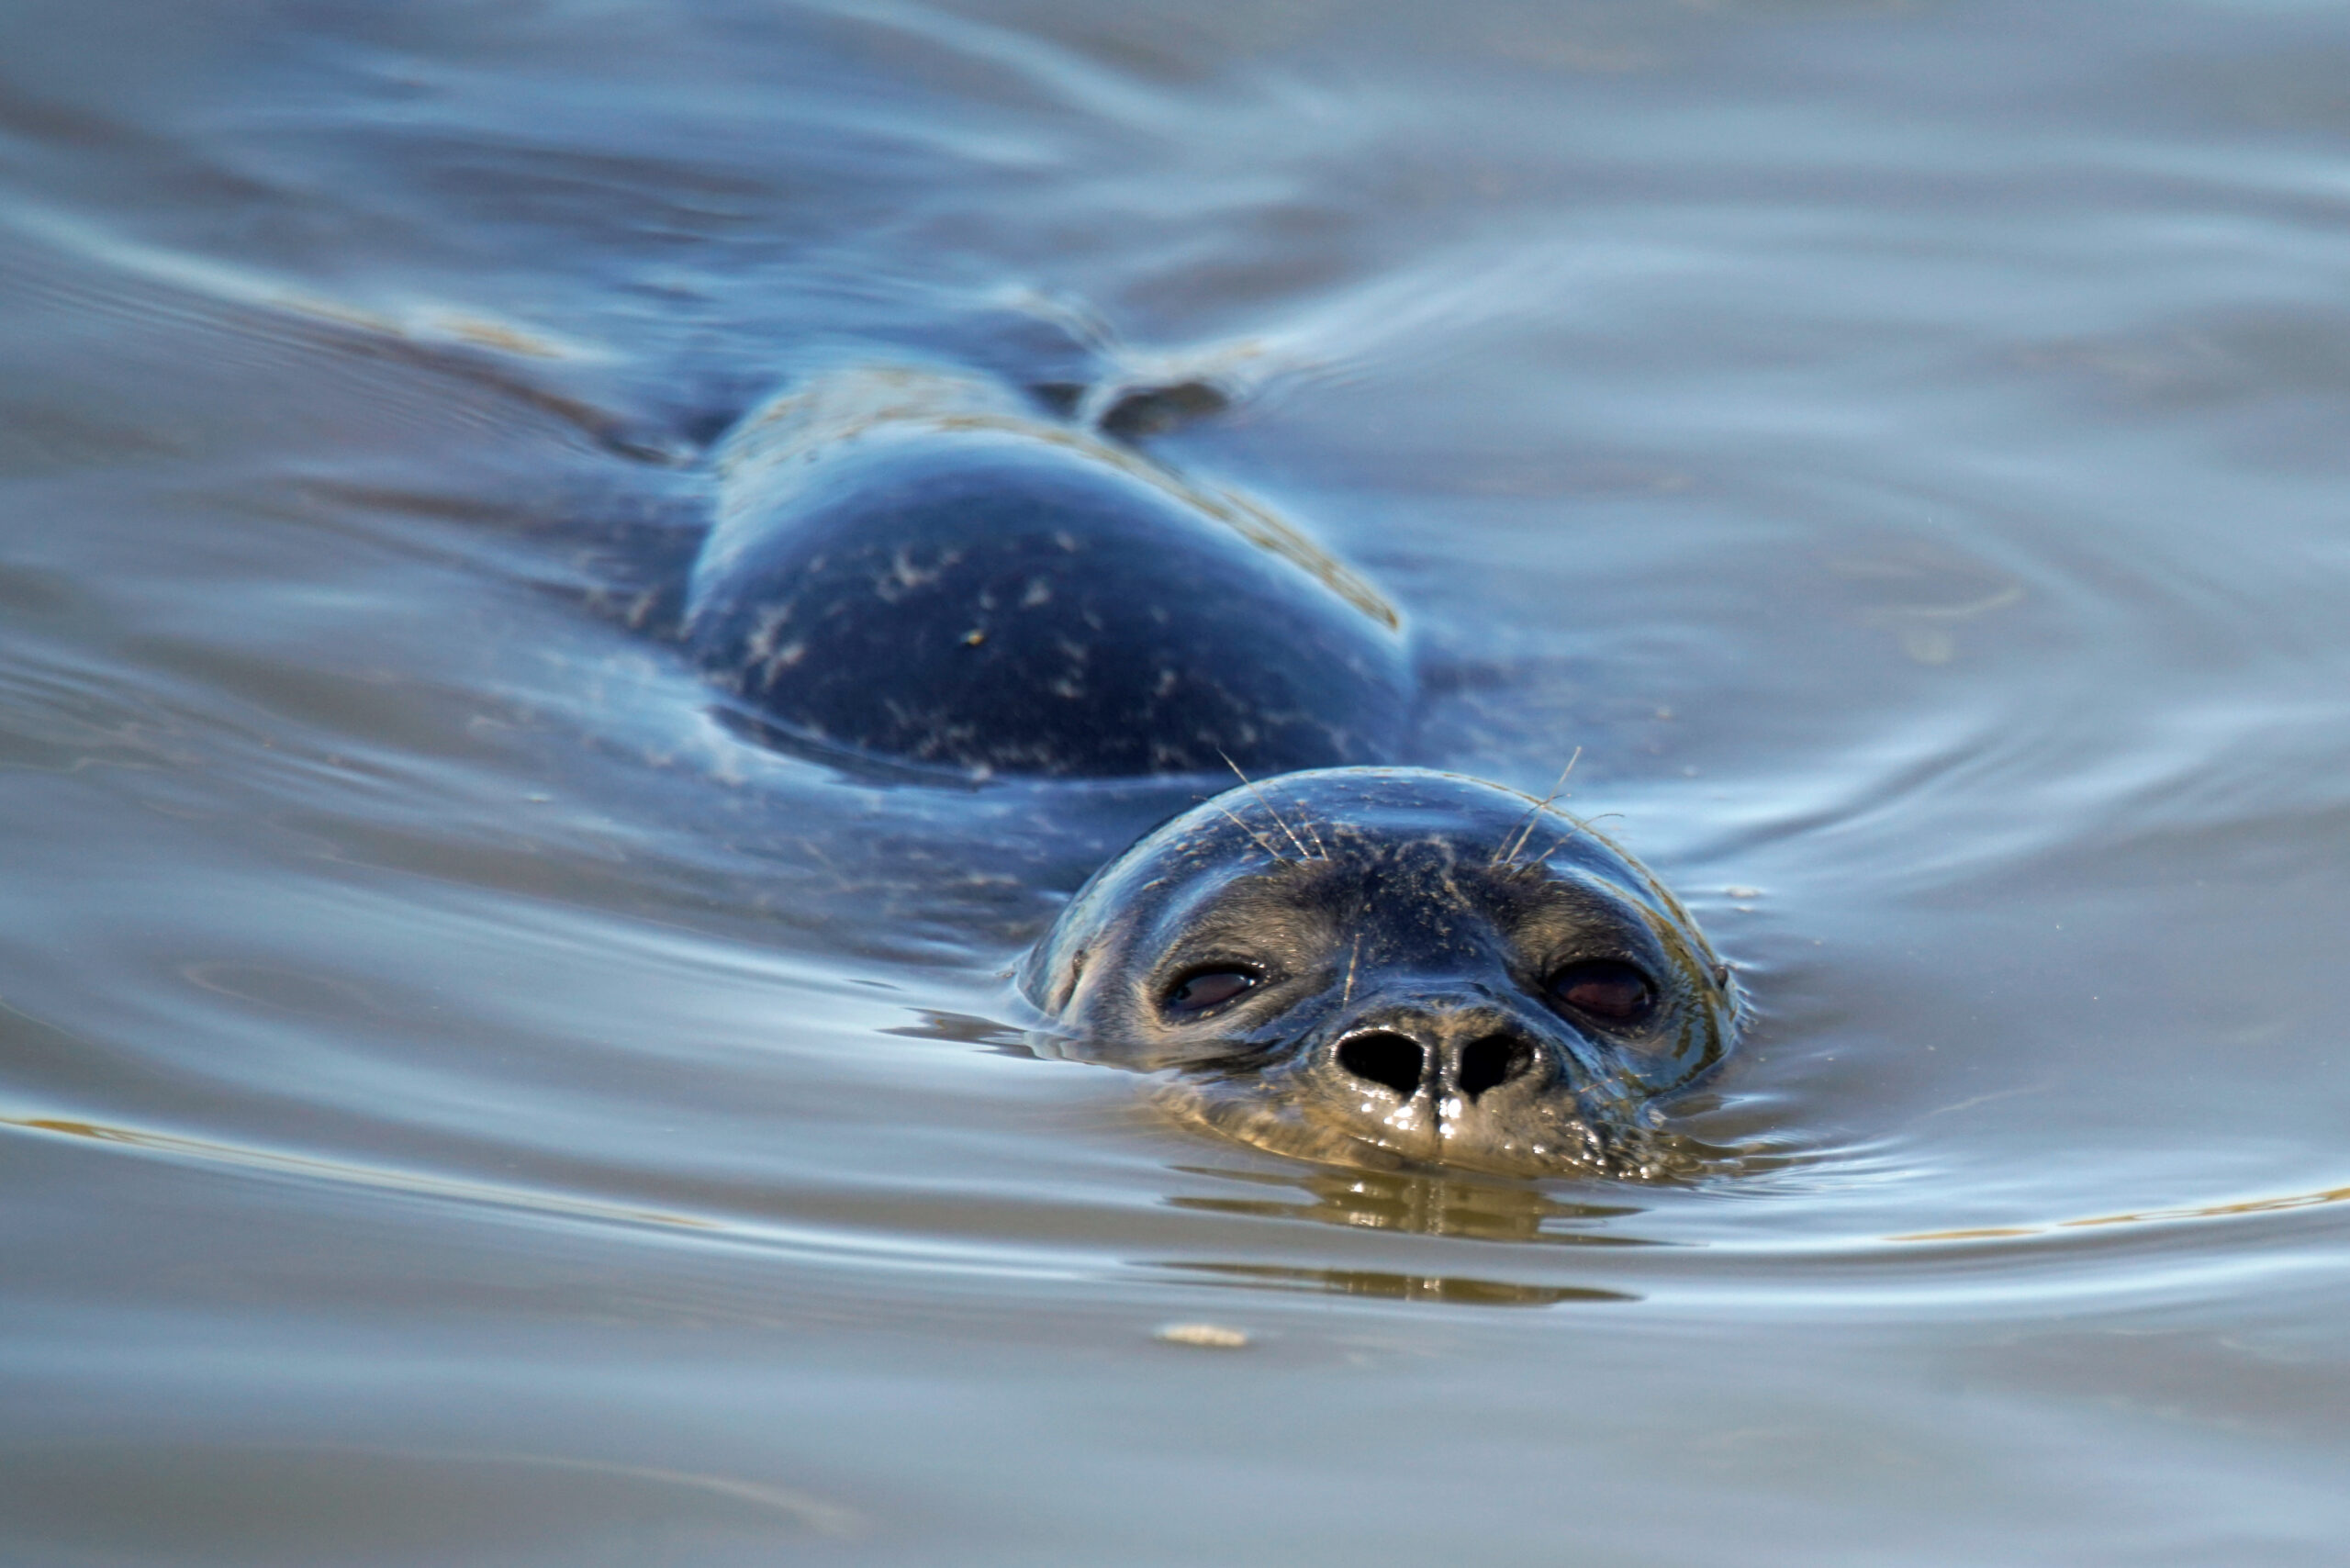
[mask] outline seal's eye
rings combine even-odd
[[[1218,968],[1196,971],[1181,978],[1166,993],[1165,1005],[1169,1011],[1180,1014],[1198,1014],[1218,1006],[1255,988],[1261,981],[1258,974],[1236,969]]]
[[[1646,1016],[1654,1006],[1655,991],[1647,977],[1637,967],[1617,960],[1597,959],[1569,964],[1552,976],[1548,987],[1553,1000],[1606,1024],[1634,1024]]]

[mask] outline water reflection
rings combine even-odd
[[[1985,566],[1950,553],[1912,551],[1908,557],[1858,554],[1831,557],[1825,565],[1836,577],[1883,594],[1884,599],[1861,610],[1862,624],[1894,634],[1905,655],[1920,665],[1948,665],[1959,654],[1958,630],[2021,603],[2028,594],[2022,582],[2002,581]]]
[[[566,1537],[581,1547],[616,1531],[643,1538],[650,1523],[666,1544],[707,1549],[789,1535],[840,1540],[866,1534],[870,1522],[845,1506],[795,1488],[720,1475],[545,1453],[319,1444],[216,1443],[61,1443],[0,1449],[0,1503],[16,1540],[67,1542],[138,1561],[274,1562],[473,1559],[487,1547],[503,1560],[516,1548]]]
[[[892,1036],[976,1046],[996,1054],[1028,1059],[1039,1059],[1026,1031],[979,1015],[930,1008],[914,1008],[917,1023],[884,1028],[881,1032]]]
[[[2350,1201],[2350,1186],[2339,1186],[2302,1193],[2203,1204],[2172,1206],[2094,1215],[2036,1225],[1973,1227],[1893,1235],[1885,1239],[1895,1242],[1954,1242],[2010,1239],[2051,1235],[2072,1230],[2256,1215],[2319,1207]]]
[[[1564,1303],[1627,1303],[1641,1299],[1635,1294],[1596,1287],[1530,1284],[1480,1278],[1354,1270],[1302,1268],[1243,1263],[1169,1261],[1157,1265],[1210,1277],[1223,1283],[1262,1288],[1315,1291],[1357,1297],[1489,1306],[1546,1306]]]
[[[0,1128],[85,1140],[159,1156],[275,1175],[398,1192],[419,1196],[631,1225],[648,1225],[706,1231],[722,1228],[716,1220],[644,1206],[605,1203],[588,1196],[397,1170],[70,1118],[0,1115]]]
[[[1558,1201],[1531,1186],[1453,1174],[1325,1170],[1291,1175],[1199,1167],[1177,1167],[1182,1172],[1304,1192],[1308,1200],[1173,1195],[1165,1200],[1169,1206],[1201,1212],[1264,1218],[1298,1219],[1341,1226],[1478,1240],[1578,1246],[1627,1247],[1659,1245],[1642,1238],[1605,1233],[1595,1228],[1599,1223],[1639,1214],[1639,1206]]]

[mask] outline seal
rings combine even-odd
[[[1473,778],[1414,768],[1349,768],[1304,772],[1230,790],[1161,825],[1092,876],[1020,968],[1018,987],[1046,1025],[1037,1035],[1049,1053],[1176,1075],[1162,1102],[1192,1121],[1280,1153],[1360,1165],[1438,1164],[1504,1174],[1663,1175],[1673,1165],[1651,1102],[1705,1074],[1731,1047],[1741,1008],[1733,980],[1684,910],[1652,875],[1588,824],[1545,802]]]
[[[1236,495],[1191,482],[1091,428],[1036,417],[996,382],[925,367],[850,366],[815,377],[749,415],[717,448],[718,519],[691,571],[682,630],[710,676],[784,742],[964,773],[1095,778],[1222,772],[1228,761],[1254,774],[1393,760],[1408,730],[1415,688],[1396,612],[1370,588],[1266,510]]]
[[[1673,1167],[1653,1102],[1703,1076],[1731,1047],[1742,1007],[1729,971],[1663,885],[1603,834],[1549,801],[1456,775],[1393,766],[1409,738],[1415,690],[1399,615],[1375,591],[1260,505],[1181,476],[1121,442],[1184,402],[1153,394],[1142,414],[1084,424],[1042,417],[995,381],[931,367],[852,365],[812,377],[750,414],[717,448],[718,515],[690,573],[682,633],[705,670],[764,735],[834,758],[959,780],[1229,775],[1091,876],[1016,969],[1036,1052],[1167,1075],[1162,1102],[1193,1123],[1280,1153],[1363,1167],[1437,1164],[1505,1174],[1663,1174]]]

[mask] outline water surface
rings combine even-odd
[[[17,6],[0,22],[0,1538],[24,1564],[1259,1563],[2331,1563],[2350,1524],[2342,931],[2350,924],[2350,20],[2333,5],[1684,0],[1249,5],[139,4]],[[1402,603],[1438,699],[1421,756],[1539,792],[1579,746],[1572,797],[1684,893],[1761,1004],[1749,1049],[1678,1113],[1686,1131],[1759,1150],[1743,1172],[1678,1185],[1365,1176],[1221,1145],[1154,1120],[1134,1076],[1025,1057],[1002,1028],[1002,972],[1083,871],[1167,804],[1145,791],[915,790],[763,750],[719,724],[693,672],[644,630],[702,518],[701,446],[796,365],[841,352],[950,360],[1031,382],[1212,369],[1248,396],[1157,450],[1283,510]],[[1239,1329],[1239,1350],[1159,1339],[1173,1323]]]

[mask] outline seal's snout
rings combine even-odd
[[[1342,1018],[1308,1058],[1309,1100],[1325,1124],[1354,1139],[1409,1159],[1460,1160],[1501,1170],[1544,1165],[1553,1154],[1595,1148],[1595,1134],[1582,1121],[1582,1102],[1597,1082],[1569,1040],[1481,985],[1374,1000]]]
[[[1357,1020],[1337,1037],[1327,1059],[1332,1067],[1357,1084],[1379,1087],[1406,1101],[1424,1092],[1472,1100],[1504,1086],[1544,1076],[1549,1054],[1533,1032],[1505,1012],[1488,1005],[1385,1009]]]

